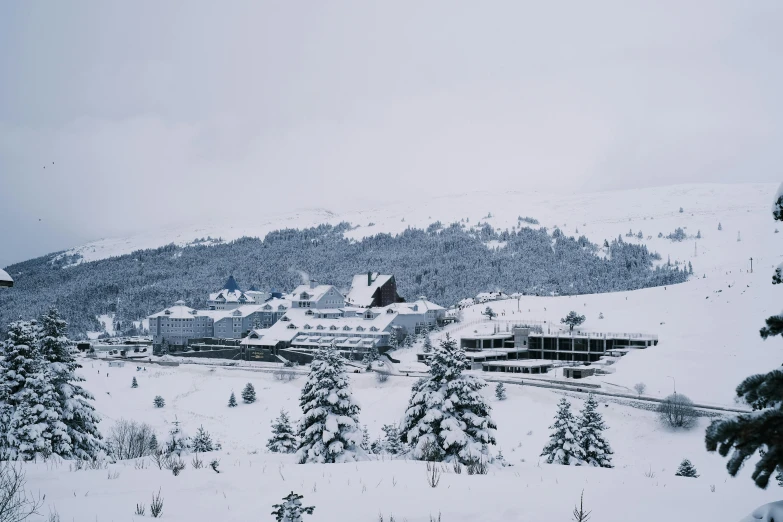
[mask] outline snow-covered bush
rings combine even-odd
[[[563,397],[559,402],[554,424],[549,427],[552,431],[549,441],[542,451],[541,456],[546,456],[547,463],[566,465],[581,465],[585,458],[584,451],[579,444],[580,434],[579,423],[570,411],[571,403]]]
[[[292,492],[282,499],[283,503],[273,505],[274,510],[271,514],[275,516],[276,522],[302,522],[302,515],[307,514],[312,514],[315,508],[315,506],[303,507],[301,500],[304,496]]]
[[[491,409],[479,391],[487,385],[484,380],[472,375],[462,374],[467,365],[464,351],[448,334],[433,354],[430,364],[430,377],[419,380],[413,387],[410,400],[401,429],[402,440],[410,444],[414,458],[429,460],[457,460],[466,464],[488,454],[488,445],[495,443],[496,426],[490,415]]]
[[[699,476],[695,467],[688,459],[683,459],[678,468],[674,476],[678,476],[694,478],[698,478]]]
[[[358,422],[359,407],[353,400],[342,358],[331,345],[317,351],[311,364],[309,375],[301,393],[300,403],[303,413],[298,432],[299,444],[297,455],[300,463],[310,462],[325,463],[343,462],[356,460],[364,456],[360,446],[362,435]]]
[[[297,440],[292,427],[286,410],[281,410],[279,417],[272,421],[272,435],[266,444],[269,451],[279,453],[294,453],[297,449]]]
[[[679,242],[687,239],[687,235],[682,228],[678,227],[675,231],[667,235],[666,238],[672,240],[670,241]]]
[[[138,388],[138,383],[136,378],[135,375],[132,379],[131,389],[132,388]]]
[[[161,408],[165,406],[165,400],[159,395],[157,395],[154,399],[153,403],[156,408]]]

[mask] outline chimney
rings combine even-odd
[[[367,285],[370,286],[372,285],[372,275],[371,271],[368,271],[367,276]]]
[[[309,285],[310,283],[310,289],[314,289],[316,287],[316,283],[317,283],[315,280],[311,279]]]

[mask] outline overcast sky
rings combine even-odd
[[[92,240],[222,214],[234,216],[312,206],[333,209],[408,198],[475,188],[532,187],[544,190],[598,190],[692,182],[780,182],[783,135],[783,4],[780,0],[613,2],[473,2],[438,1],[352,2],[76,1],[0,2],[0,266]]]

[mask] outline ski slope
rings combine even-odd
[[[198,239],[210,237],[230,241],[246,236],[263,238],[268,232],[284,228],[305,228],[325,223],[336,224],[344,221],[358,227],[345,234],[357,240],[379,233],[399,233],[409,227],[424,228],[438,220],[445,224],[466,219],[468,227],[482,221],[500,229],[512,228],[520,216],[530,216],[549,229],[560,227],[567,235],[583,234],[595,242],[626,233],[629,228],[654,237],[653,241],[643,241],[658,250],[657,232],[667,234],[679,226],[690,226],[688,232],[697,233],[695,228],[704,224],[703,233],[716,228],[718,219],[724,219],[724,231],[736,238],[737,232],[750,225],[745,215],[769,208],[776,186],[768,184],[694,184],[583,194],[527,192],[506,192],[501,189],[465,192],[418,201],[416,194],[397,204],[344,211],[336,209],[304,209],[281,214],[265,215],[261,212],[219,222],[209,218],[194,225],[161,227],[127,237],[101,239],[69,250],[63,256],[81,256],[81,263],[127,254],[140,249],[155,248],[172,243],[181,246],[191,244]],[[693,247],[691,243],[675,249],[672,255],[686,256],[692,254]],[[772,222],[765,217],[766,228],[771,228]],[[680,207],[684,208],[684,214],[677,213]],[[708,250],[698,255],[710,255]],[[670,253],[661,249],[662,256]],[[364,202],[356,202],[357,208]]]

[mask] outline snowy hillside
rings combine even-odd
[[[670,250],[658,247],[660,242],[646,240],[648,235],[656,239],[659,231],[666,235],[678,227],[688,227],[686,233],[694,235],[700,226],[703,233],[716,228],[718,220],[724,220],[724,230],[734,237],[744,228],[750,233],[751,226],[763,219],[756,211],[768,209],[771,196],[777,187],[769,184],[737,184],[727,185],[697,184],[573,195],[565,193],[509,192],[494,189],[483,192],[469,192],[419,201],[415,195],[400,204],[342,212],[335,209],[313,209],[265,216],[252,214],[232,222],[203,222],[195,225],[155,229],[130,237],[102,239],[67,251],[62,256],[76,256],[82,263],[127,254],[140,249],[156,248],[171,243],[183,246],[208,238],[230,241],[246,236],[263,238],[268,232],[285,228],[304,228],[324,223],[333,224],[346,221],[358,227],[346,234],[356,239],[383,232],[395,234],[409,227],[424,228],[437,220],[445,224],[467,219],[469,225],[485,222],[503,230],[518,224],[518,217],[531,217],[547,228],[560,227],[567,235],[574,235],[577,229],[592,241],[601,243],[604,239],[627,233],[629,227],[636,233],[642,229],[646,244],[665,255]],[[689,243],[671,253],[683,258],[693,252],[693,244]],[[746,213],[754,213],[754,221],[747,221]],[[771,222],[767,219],[765,225],[769,229]],[[681,214],[677,211],[681,206],[685,211]]]

